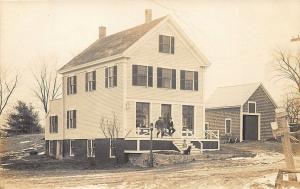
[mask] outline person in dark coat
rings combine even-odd
[[[157,139],[159,135],[160,133],[161,135],[161,139],[163,137],[164,133],[164,125],[162,117],[158,117],[160,118],[156,121],[155,126],[157,129]]]
[[[174,135],[172,134],[177,130],[175,130],[173,121],[171,117],[170,118],[167,123],[167,128],[170,136]]]

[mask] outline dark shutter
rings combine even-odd
[[[108,88],[108,68],[105,68],[105,88]]]
[[[175,46],[175,41],[174,37],[171,37],[171,53],[174,54],[175,49],[174,44]]]
[[[92,72],[93,76],[93,85],[92,83],[93,87],[92,85],[94,91],[95,89],[96,91],[96,71],[94,71]]]
[[[69,112],[71,111],[67,111],[67,129],[69,129],[69,119],[70,117]]]
[[[67,80],[67,95],[71,94],[70,93],[70,77],[68,77]]]
[[[88,73],[86,73],[85,76],[86,81],[85,84],[85,88],[87,92],[88,90]]]
[[[198,91],[198,72],[194,72],[194,90],[197,91]]]
[[[159,52],[163,52],[163,36],[161,35],[159,35]]]
[[[73,110],[73,128],[76,128],[76,110]]]
[[[132,65],[132,85],[137,85],[137,65]]]
[[[77,92],[77,76],[74,76],[74,94],[78,93]]]
[[[162,68],[157,68],[157,88],[162,88]]]
[[[176,70],[174,69],[172,69],[172,89],[176,89]]]
[[[153,67],[152,66],[148,66],[148,86],[151,87],[153,86]]]
[[[113,86],[117,86],[117,66],[114,66],[113,69]]]
[[[52,116],[50,116],[50,121],[49,119],[50,123],[49,128],[49,132],[52,133],[52,119],[51,121]]]
[[[55,130],[57,134],[58,132],[58,116],[55,116]]]
[[[185,72],[186,71],[182,70],[180,72],[180,89],[183,90],[185,89]]]

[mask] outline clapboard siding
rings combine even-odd
[[[45,132],[45,139],[48,140],[62,139],[63,135],[63,99],[61,98],[59,99],[50,101],[49,106],[49,111],[46,117]],[[51,133],[49,132],[50,122],[50,116],[58,116],[58,133]]]
[[[261,114],[261,124],[260,122],[261,128],[261,140],[264,140],[272,137],[272,132],[271,125],[270,123],[275,121],[275,111],[276,107],[275,106],[266,93],[262,87],[261,85],[251,96],[248,100],[243,106],[243,112],[248,112],[248,101],[252,101],[256,102],[256,111]]]
[[[123,121],[123,80],[121,79],[123,76],[123,68],[124,64],[119,61],[115,61],[108,64],[103,64],[97,67],[80,70],[73,73],[69,75],[68,74],[64,75],[63,79],[64,83],[64,90],[63,94],[64,102],[64,112],[65,116],[64,123],[66,131],[65,134],[65,138],[70,139],[81,139],[104,138],[103,134],[99,127],[99,123],[102,117],[112,120],[113,112],[116,113],[118,122],[122,128]],[[117,64],[118,80],[117,87],[111,88],[105,88],[105,66],[113,66]],[[96,90],[88,93],[85,89],[85,75],[87,71],[93,71],[94,69],[96,72]],[[66,87],[67,85],[67,76],[77,75],[77,93],[72,95],[67,95]],[[66,129],[67,122],[66,115],[67,110],[71,110],[73,109],[77,111],[76,115],[77,117],[76,129]],[[123,129],[119,135],[119,136],[123,136]]]
[[[155,122],[160,115],[160,108],[161,104],[172,104],[172,117],[174,118],[175,128],[179,132],[182,127],[182,105],[191,105],[195,106],[195,127],[196,135],[200,137],[203,133],[204,117],[203,97],[204,89],[204,74],[205,68],[200,66],[202,65],[189,50],[188,46],[179,34],[173,27],[171,24],[167,23],[165,25],[161,25],[157,30],[141,40],[143,40],[141,48],[137,48],[132,54],[132,55],[128,61],[127,68],[127,103],[132,107],[129,111],[132,113],[128,114],[127,112],[128,127],[132,126],[135,127],[135,116],[135,102],[150,102],[151,113],[150,114],[150,121]],[[132,64],[149,66],[153,66],[153,87],[133,86],[132,83]],[[176,89],[157,88],[157,68],[159,67],[172,69],[176,69]],[[180,70],[198,71],[199,82],[198,80],[199,91],[190,91],[180,90]],[[158,53],[158,39],[160,34],[174,36],[175,38],[175,54]],[[180,132],[174,133],[179,136]]]
[[[236,108],[231,108],[211,109],[206,109],[205,115],[206,119],[206,122],[209,122],[209,129],[212,130],[219,130],[221,136],[225,136],[225,119],[227,118],[231,118],[231,131],[232,137],[240,139],[240,108],[238,107]]]

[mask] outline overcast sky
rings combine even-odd
[[[44,59],[49,65],[62,66],[96,40],[98,36],[98,28],[101,24],[107,27],[107,33],[111,34],[144,23],[144,9],[148,8],[152,9],[154,18],[170,14],[175,18],[212,64],[207,71],[205,96],[212,93],[217,86],[232,85],[262,81],[278,103],[287,89],[283,80],[279,83],[273,78],[272,67],[273,53],[276,48],[287,50],[300,51],[300,42],[290,42],[291,37],[300,34],[300,0],[254,1],[222,0],[192,1],[161,0],[152,1],[130,0],[111,0],[109,1],[26,1],[20,2],[0,1],[0,63],[22,72],[22,77],[12,103],[18,98],[37,105],[36,101],[32,96],[33,79],[31,72],[40,59]]]

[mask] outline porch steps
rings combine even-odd
[[[190,154],[197,155],[197,154],[201,154],[201,150],[199,148],[195,147],[191,141],[187,140],[186,139],[187,146],[191,146],[191,149]],[[183,154],[185,149],[182,148],[183,144],[184,144],[184,140],[175,140],[171,142],[173,142],[173,143],[180,152],[181,153]]]

